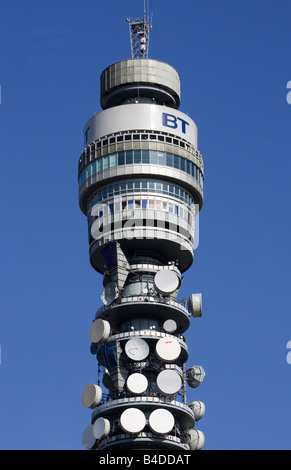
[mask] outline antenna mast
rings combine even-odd
[[[148,58],[149,46],[149,39],[150,31],[152,28],[152,18],[150,21],[149,17],[148,8],[146,10],[146,0],[144,0],[144,14],[143,18],[126,18],[126,20],[129,24],[130,43],[131,49],[131,59],[140,58]]]

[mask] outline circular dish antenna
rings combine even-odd
[[[200,293],[198,294],[192,294],[189,299],[189,308],[193,317],[202,317],[202,294]]]
[[[93,409],[97,407],[100,404],[102,396],[102,390],[99,386],[92,383],[88,384],[87,384],[82,393],[81,400],[84,407]]]
[[[90,330],[90,337],[92,342],[95,343],[102,343],[106,341],[110,335],[110,330],[111,330],[109,322],[105,320],[100,319],[96,319],[92,324]]]
[[[205,405],[203,402],[196,400],[194,400],[188,405],[192,410],[194,414],[195,420],[195,421],[199,421],[204,415],[205,411]]]
[[[101,296],[101,299],[104,304],[105,305],[109,305],[114,301],[118,294],[118,292],[117,285],[114,283],[116,282],[109,282],[105,287]]]
[[[201,450],[205,442],[205,437],[203,432],[199,430],[195,429],[188,431],[188,435],[187,440],[191,451],[192,450]]]
[[[197,388],[203,381],[205,376],[205,372],[202,366],[196,366],[196,365],[187,370],[186,375],[186,379],[189,386],[193,388]]]
[[[160,434],[167,434],[173,429],[175,422],[173,415],[167,410],[160,408],[158,408],[151,413],[149,417],[149,423],[148,421],[149,426],[153,432]]]
[[[110,431],[110,424],[109,420],[106,419],[101,417],[102,418],[98,418],[94,423],[93,428],[93,434],[96,439],[100,439],[104,437],[108,436],[108,435]]]
[[[157,292],[163,295],[169,295],[173,293],[180,285],[180,279],[176,272],[172,270],[167,269],[163,269],[165,270],[158,271],[155,276],[154,279],[154,285]]]
[[[139,395],[140,394],[144,393],[148,387],[148,382],[147,378],[142,374],[140,373],[132,373],[128,378],[126,384],[127,388],[131,393]]]
[[[121,414],[120,419],[120,425],[122,429],[126,432],[131,433],[137,433],[141,432],[144,428],[146,424],[146,419],[144,413],[140,410],[136,408],[128,408]]]
[[[157,355],[162,361],[167,362],[172,362],[176,360],[179,356],[181,352],[181,347],[177,340],[174,338],[168,337],[164,337],[166,338],[162,338],[157,342],[156,347],[156,353]]]
[[[93,425],[91,424],[84,429],[82,437],[82,443],[84,448],[88,449],[92,449],[95,447],[96,443],[96,439],[93,434]]]
[[[157,386],[160,392],[166,396],[171,397],[172,397],[176,396],[180,389],[182,385],[182,381],[181,378],[175,370],[168,369],[159,373],[157,377]]]
[[[125,349],[126,355],[131,359],[137,361],[141,361],[145,359],[148,356],[149,352],[149,347],[147,343],[147,342],[140,338],[133,338],[126,342]]]
[[[175,320],[169,319],[165,321],[163,325],[163,329],[168,333],[174,333],[177,329],[177,322],[176,324]]]

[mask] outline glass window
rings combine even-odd
[[[140,135],[138,134],[134,134],[133,136],[133,140],[139,140],[140,139]]]
[[[149,151],[147,150],[143,150],[142,153],[142,163],[148,164],[149,162]]]
[[[137,163],[141,163],[141,150],[134,150],[134,163],[139,164]]]
[[[181,157],[180,158],[180,169],[183,171],[185,171],[185,158]]]
[[[173,185],[169,185],[169,194],[173,196],[174,196],[174,186]]]
[[[124,165],[125,161],[124,152],[122,151],[123,152],[118,152],[118,165],[121,166],[119,165]]]
[[[134,190],[136,191],[140,191],[141,182],[139,181],[135,181],[134,184]]]
[[[164,136],[160,136],[159,134],[158,139],[159,141],[163,141],[164,143]]]
[[[173,213],[173,205],[169,203],[169,209],[168,209],[170,213]]]
[[[114,204],[112,203],[110,205],[109,203],[109,208],[111,215],[114,211]]]
[[[97,159],[97,172],[103,171],[102,170],[102,158],[103,157]]]
[[[126,183],[121,183],[120,186],[120,191],[121,193],[125,193],[126,191]]]
[[[155,151],[150,151],[150,163],[153,164],[157,164],[158,162],[158,153]]]
[[[109,144],[115,143],[115,137],[111,137],[113,138],[110,138],[109,142],[111,143]]]
[[[131,210],[133,209],[133,200],[128,200],[128,209]]]
[[[147,200],[142,200],[142,208],[145,209],[147,208]]]
[[[108,139],[104,139],[106,140],[103,140],[102,145],[103,147],[107,145],[108,145]]]
[[[110,157],[110,167],[114,167],[117,166],[117,154],[115,153],[116,154],[111,154]]]
[[[132,138],[131,134],[127,134],[126,136],[125,134],[125,141],[127,141],[131,140],[131,136]]]
[[[135,201],[135,208],[138,209],[141,207],[141,201],[137,199]]]
[[[154,192],[155,186],[154,187],[154,182],[149,182],[149,190],[150,192]]]
[[[126,151],[126,164],[132,164],[133,162],[133,152],[131,151]]]
[[[133,190],[133,182],[128,182],[127,184],[127,188],[128,192],[132,192]]]
[[[114,184],[114,193],[115,195],[119,194],[119,192],[120,188],[118,183]]]
[[[178,155],[174,155],[174,168],[179,169],[179,157]]]
[[[168,184],[164,184],[163,182],[163,191],[164,193],[168,193]]]
[[[192,163],[188,160],[186,160],[186,171],[189,175],[190,173],[190,163]]]
[[[103,170],[105,170],[109,168],[109,155],[107,155],[103,157]]]
[[[113,195],[113,185],[110,185],[108,188],[108,197],[114,196]]]
[[[173,155],[168,153],[166,155],[166,165],[170,167],[173,167]]]
[[[161,191],[162,184],[158,182],[156,182],[156,189],[157,191]]]
[[[164,152],[157,152],[158,154],[158,162],[161,166],[162,165],[166,166],[167,162],[166,161],[166,153]]]
[[[142,181],[142,190],[147,190],[147,181]]]
[[[179,208],[176,204],[174,207],[174,210],[175,208],[174,212],[177,216],[179,213]]]
[[[121,135],[122,136],[117,136],[117,142],[119,142],[123,141],[123,136]]]

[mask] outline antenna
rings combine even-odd
[[[149,0],[147,0],[147,9],[146,6],[146,0],[144,0],[144,16],[139,18],[126,18],[126,20],[129,24],[130,43],[131,49],[131,59],[140,58],[148,58],[149,46],[149,39],[150,31],[152,28],[152,17],[150,21],[149,14]]]

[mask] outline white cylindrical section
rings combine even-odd
[[[90,330],[90,338],[93,343],[101,343],[106,342],[106,341],[110,335],[110,325],[108,321],[100,319],[96,319],[92,324]]]
[[[158,374],[157,379],[157,386],[160,392],[166,396],[168,397],[172,397],[176,396],[180,389],[182,385],[182,381],[181,378],[175,370],[166,369]]]
[[[128,378],[126,384],[128,390],[132,393],[138,395],[144,393],[148,387],[148,381],[147,379],[143,374],[139,373],[132,373]]]
[[[104,437],[108,436],[108,435],[110,431],[110,421],[102,417],[100,417],[94,422],[93,429],[93,434],[96,439],[100,439]]]
[[[164,106],[148,104],[131,104],[119,106],[107,109],[95,115],[88,121],[84,127],[84,145],[85,147],[96,140],[104,136],[119,132],[123,132],[127,130],[135,130],[139,131],[148,130],[167,132],[174,134],[186,140],[197,149],[197,127],[193,120],[183,113],[175,109]]]
[[[102,391],[101,387],[92,383],[88,384],[87,384],[82,393],[81,400],[84,407],[93,409],[97,407],[100,403],[102,398]]]
[[[140,410],[136,408],[128,408],[121,414],[120,419],[120,425],[122,429],[126,432],[135,434],[141,432],[144,428],[146,424],[146,419],[144,413]]]
[[[156,347],[156,353],[159,358],[163,361],[169,363],[175,361],[180,355],[181,351],[181,347],[177,340],[175,338],[169,337],[164,337],[166,338],[162,338],[157,342]]]
[[[175,422],[174,418],[172,414],[172,413],[167,410],[160,408],[159,408],[155,410],[150,414],[148,422],[150,429],[154,432],[158,434],[167,434],[173,429]]]
[[[96,443],[96,439],[94,435],[93,434],[93,425],[91,424],[84,429],[82,437],[82,443],[85,449],[92,449],[95,447]]]

